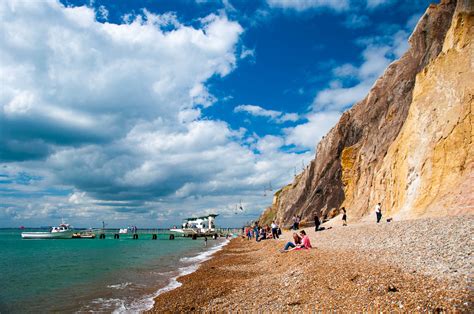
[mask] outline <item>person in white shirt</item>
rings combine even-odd
[[[381,203],[378,203],[375,207],[375,211],[376,215],[377,223],[379,223],[382,217],[381,207]]]
[[[279,238],[278,231],[278,226],[275,221],[272,221],[271,226],[272,235],[273,239],[277,239]]]

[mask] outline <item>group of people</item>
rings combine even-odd
[[[375,206],[376,222],[378,223],[381,221],[382,215],[381,203],[380,202]],[[314,217],[315,231],[317,231],[324,229],[324,228],[321,229],[320,226],[322,223],[317,213]],[[341,209],[343,215],[342,216],[342,226],[347,226],[347,212],[344,206]]]
[[[245,234],[249,240],[255,238],[257,242],[268,239],[278,239],[282,232],[276,221],[272,221],[271,225],[266,225],[262,228],[257,221],[253,227],[245,227]],[[293,234],[293,241],[287,242],[281,252],[286,252],[296,250],[308,249],[312,248],[309,237],[303,229],[299,233],[295,232]],[[292,219],[293,223],[292,228],[294,230],[299,230],[301,219],[301,215],[294,215]],[[381,221],[382,213],[381,203],[377,203],[375,207],[376,220],[377,224]],[[318,215],[315,213],[314,219],[315,227],[315,231],[319,231],[325,229],[320,227],[322,223]],[[347,212],[344,206],[341,208],[342,216],[342,226],[347,226]]]
[[[276,222],[277,221],[272,221],[271,225],[260,226],[258,221],[254,223],[253,227],[245,227],[244,231],[246,236],[248,240],[255,238],[256,241],[258,242],[262,240],[271,239],[278,239],[282,232],[279,226]]]

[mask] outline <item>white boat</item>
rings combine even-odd
[[[56,227],[52,227],[49,232],[22,232],[21,235],[23,239],[71,239],[73,235],[73,230],[71,229],[69,224],[61,223],[60,225]]]
[[[191,236],[195,234],[198,235],[214,234],[216,230],[215,223],[215,218],[219,215],[211,214],[210,215],[192,218],[185,219],[182,225],[182,228],[171,228],[170,231],[171,232],[180,234],[184,236]]]

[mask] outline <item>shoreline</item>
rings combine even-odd
[[[182,284],[178,279],[184,276],[189,275],[198,270],[203,263],[213,258],[214,254],[222,250],[231,240],[225,239],[220,243],[210,247],[206,250],[194,256],[188,257],[183,257],[178,260],[182,263],[192,262],[188,265],[184,265],[176,269],[177,274],[174,276],[169,278],[169,283],[148,295],[144,296],[129,308],[123,309],[128,311],[133,310],[133,311],[144,312],[152,310],[155,304],[155,299],[164,293],[175,290],[182,286]]]
[[[412,227],[422,224],[443,238],[446,233],[463,231],[460,235],[471,234],[474,216],[413,220],[381,225],[360,224],[348,227],[338,227],[316,233],[308,228],[314,249],[285,253],[278,253],[291,233],[285,232],[282,240],[266,240],[258,243],[240,238],[234,239],[200,266],[195,272],[177,278],[182,285],[155,298],[154,307],[146,313],[196,311],[210,312],[215,311],[317,311],[327,310],[360,311],[380,310],[395,311],[467,311],[472,308],[473,301],[471,269],[473,245],[468,236],[464,243],[452,244],[460,239],[456,237],[445,247],[448,255],[455,254],[466,245],[461,257],[455,260],[450,257],[446,259],[448,269],[451,264],[458,269],[442,272],[442,276],[434,276],[438,271],[439,263],[446,263],[443,259],[427,261],[426,269],[420,266],[423,256],[433,259],[438,248],[430,232],[418,231]],[[398,242],[390,236],[405,231],[405,227],[413,231],[399,241],[406,243],[397,247],[380,248],[381,243]],[[373,238],[373,230],[380,238],[379,242],[374,240],[365,246],[358,242]],[[414,247],[407,246],[407,236],[415,241]],[[340,245],[341,235],[351,249]],[[418,270],[410,269],[411,261]],[[362,239],[349,238],[356,234]],[[415,262],[417,252],[422,255]],[[400,259],[408,259],[404,265]],[[449,230],[456,225],[456,230]]]

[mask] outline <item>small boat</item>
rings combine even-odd
[[[23,239],[71,239],[73,236],[73,231],[70,227],[70,225],[63,222],[59,226],[50,228],[50,231],[46,232],[22,232],[21,235]]]

